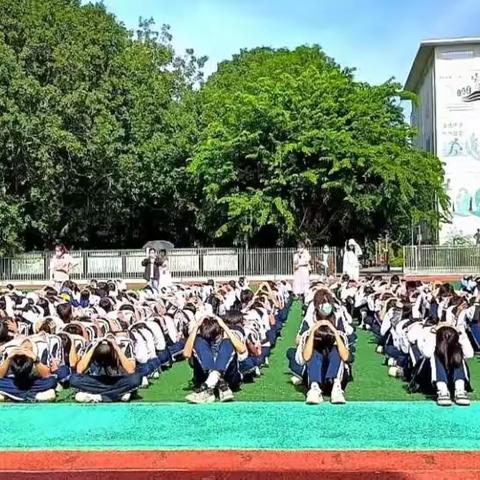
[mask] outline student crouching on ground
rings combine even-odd
[[[211,315],[201,317],[192,326],[192,330],[184,348],[183,355],[188,359],[193,370],[193,382],[197,387],[193,393],[187,395],[186,400],[191,403],[211,403],[215,401],[215,391],[217,391],[220,402],[232,401],[234,397],[232,390],[238,388],[242,379],[238,366],[238,362],[248,355],[246,346],[243,337],[243,332],[239,329],[230,328],[222,318]],[[228,316],[236,315],[233,311]],[[237,316],[242,316],[240,311]]]
[[[127,355],[117,342],[115,335],[109,335],[105,338],[92,342],[80,356],[76,365],[76,373],[70,376],[70,386],[78,391],[75,397],[76,402],[89,403],[124,401],[129,401],[132,393],[138,389],[142,381],[142,375],[136,372],[136,365],[131,352]]]

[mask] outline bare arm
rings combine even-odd
[[[245,343],[240,340],[224,322],[221,318],[217,318],[217,320],[220,326],[223,330],[225,334],[231,341],[237,353],[242,354],[246,352],[246,347]]]
[[[71,343],[71,347],[69,353],[69,364],[72,369],[74,369],[78,363],[79,362],[79,358],[73,341]]]
[[[305,344],[302,354],[304,361],[307,362],[310,360],[313,354],[314,340],[314,334],[316,330],[315,326],[311,328],[310,332],[306,341]]]
[[[335,335],[336,343],[339,354],[340,357],[343,362],[347,362],[349,358],[349,351],[347,347],[345,345],[343,340],[341,336],[336,331]]]
[[[52,375],[51,374],[50,367],[47,366],[40,362],[39,362],[34,366],[36,367],[36,371],[39,377],[43,378],[47,378]]]
[[[112,338],[111,343],[117,354],[121,365],[126,372],[130,375],[134,373],[136,368],[136,364],[135,360],[126,357],[125,353],[123,351],[118,345],[114,339],[113,340]]]
[[[84,356],[80,358],[76,365],[76,369],[77,373],[82,374],[87,370],[91,362],[93,354],[95,350],[95,346],[92,346],[86,353]]]
[[[183,355],[186,359],[190,359],[192,356],[193,352],[193,348],[196,337],[198,333],[198,330],[201,324],[202,323],[198,323],[194,325],[192,330],[185,344],[183,351]]]
[[[7,357],[0,365],[0,378],[5,378],[6,374],[7,375],[10,365],[10,357]]]

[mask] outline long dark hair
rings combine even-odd
[[[461,366],[463,359],[463,352],[459,340],[459,334],[454,328],[446,326],[448,327],[443,327],[437,330],[436,335],[436,342],[435,353],[447,370]]]

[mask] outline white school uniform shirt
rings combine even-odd
[[[375,311],[376,302],[375,298],[375,294],[372,294],[367,297],[367,305],[369,310],[373,312],[374,311]]]
[[[423,300],[423,296],[421,295],[419,295],[416,300],[414,305],[412,307],[412,317],[415,319],[420,319],[421,317],[421,307]]]
[[[313,302],[312,302],[308,305],[303,321],[308,325],[309,329],[315,322],[315,308]]]
[[[155,349],[157,351],[162,351],[166,349],[166,342],[164,334],[160,326],[157,322],[150,320],[146,322],[146,323],[149,329],[152,331],[154,339]]]
[[[417,344],[420,338],[423,334],[423,328],[424,328],[423,324],[419,321],[418,321],[408,326],[406,334],[407,338],[409,344],[412,345]]]
[[[401,351],[406,354],[408,354],[410,349],[410,344],[408,340],[407,334],[407,330],[404,326],[411,320],[405,319],[400,321],[394,329],[392,329],[392,336],[394,345]]]
[[[354,302],[354,307],[357,308],[367,304],[367,299],[364,294],[364,287],[361,287],[355,294],[354,298],[355,304]]]
[[[386,313],[381,324],[380,331],[381,336],[385,336],[392,326],[391,321],[393,314],[394,310],[392,306]]]
[[[267,338],[266,330],[264,325],[262,321],[262,316],[255,310],[249,310],[244,316],[245,322],[252,323],[256,325],[262,344],[264,345]]]
[[[301,336],[296,351],[295,356],[295,360],[298,364],[302,366],[306,363],[303,357],[303,351],[305,347],[305,344],[310,333],[310,330],[306,330]]]
[[[234,290],[230,290],[225,296],[224,302],[224,306],[226,310],[230,310],[234,304],[236,300],[236,293]]]
[[[436,335],[432,331],[433,326],[423,326],[422,331],[418,332],[417,345],[421,354],[425,358],[431,358],[434,354],[436,343]]]
[[[457,318],[457,327],[466,329],[468,328],[468,324],[473,320],[474,312],[475,314],[475,309],[477,305],[473,305],[461,311]]]

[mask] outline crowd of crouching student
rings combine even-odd
[[[355,356],[356,328],[372,331],[377,346],[376,351],[383,356],[387,374],[405,382],[405,390],[411,393],[420,392],[428,396],[436,396],[437,403],[442,406],[450,406],[453,402],[462,406],[470,405],[469,393],[471,389],[469,368],[466,361],[480,350],[480,279],[463,278],[461,291],[456,291],[451,284],[412,282],[401,279],[395,275],[387,279],[377,276],[367,276],[357,281],[349,279],[345,274],[341,279],[314,283],[305,294],[305,314],[297,336],[296,347],[289,349],[287,355],[292,376],[291,382],[305,390],[307,404],[319,404],[324,400],[323,395],[330,395],[331,403],[344,404],[346,384],[352,379],[352,367]]]
[[[469,392],[471,392],[470,374],[466,360],[472,358],[480,349],[480,291],[477,287],[477,283],[467,279],[462,282],[462,288],[458,291],[449,283],[424,283],[417,281],[406,281],[395,276],[388,280],[377,277],[369,277],[359,283],[344,280],[341,289],[341,296],[359,322],[361,327],[372,332],[377,343],[376,351],[385,356],[386,374],[400,379],[405,382],[405,389],[410,393],[418,392],[435,397],[439,406],[449,406],[453,403],[462,406],[470,405]]]
[[[261,375],[260,369],[269,363],[269,356],[285,323],[292,298],[291,287],[287,282],[264,282],[253,292],[245,278],[217,285],[212,281],[195,285],[174,285],[159,292],[151,290],[129,291],[122,280],[103,282],[91,281],[89,285],[81,288],[73,281],[66,281],[58,290],[48,286],[37,292],[22,293],[10,285],[0,292],[0,401],[53,401],[62,389],[68,387],[75,391],[75,401],[85,403],[128,401],[158,378],[177,361],[187,360],[192,368],[193,390],[185,399],[192,403],[230,402],[243,382],[252,381]]]
[[[81,289],[71,281],[65,282],[59,291],[51,287],[25,294],[10,286],[0,292],[0,401],[53,401],[62,388],[71,387],[78,402],[104,402],[129,401],[142,388],[146,388],[177,361],[187,360],[192,370],[192,391],[185,398],[190,403],[230,402],[243,382],[250,382],[261,376],[261,368],[269,364],[269,356],[279,337],[293,299],[292,288],[288,282],[265,282],[253,291],[244,277],[236,281],[217,284],[175,285],[158,292],[152,290],[128,291],[124,281],[93,282]],[[304,305],[304,314],[294,346],[286,352],[293,385],[304,390],[307,404],[320,404],[327,395],[333,404],[344,404],[347,384],[352,380],[358,327],[371,331],[376,342],[376,351],[385,357],[386,374],[404,381],[407,391],[435,395],[439,405],[469,405],[470,377],[467,361],[480,349],[480,281],[464,278],[461,291],[456,291],[451,284],[411,282],[398,278],[366,277],[355,282],[345,275],[339,280],[313,282],[299,299]]]

